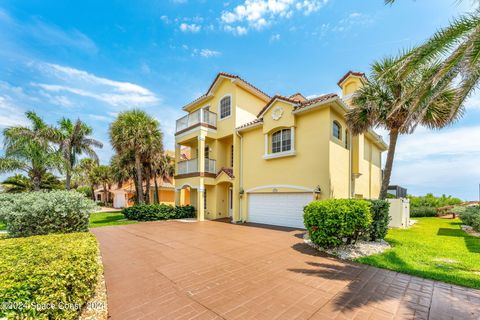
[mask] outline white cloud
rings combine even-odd
[[[224,11],[221,16],[221,21],[224,25],[224,30],[238,35],[245,34],[248,29],[253,29],[260,30],[270,25],[275,21],[282,18],[286,19],[292,17],[297,12],[308,15],[318,10],[328,2],[328,0],[245,0],[243,4],[238,5],[231,10]],[[239,26],[244,29],[238,29]]]
[[[0,27],[5,38],[1,41],[9,42],[13,41],[15,43],[22,39],[30,43],[38,42],[43,46],[60,47],[67,47],[82,51],[86,53],[93,54],[97,53],[98,49],[94,41],[87,36],[87,35],[76,29],[64,30],[57,26],[44,21],[37,17],[30,20],[19,22],[17,20],[10,16],[8,12],[0,8]]]
[[[180,26],[180,30],[183,32],[189,32],[196,33],[200,31],[201,30],[201,26],[197,24],[193,23],[191,24],[185,23],[181,23]]]
[[[275,34],[270,37],[270,42],[275,42],[280,40],[281,36],[280,34]]]
[[[417,194],[432,192],[439,194],[446,193],[461,196],[470,195],[473,187],[480,181],[480,167],[477,162],[480,157],[480,138],[480,126],[464,126],[433,131],[422,127],[418,128],[414,134],[400,136],[398,141],[391,181],[392,184],[398,184],[408,187],[410,193]],[[382,131],[388,139],[386,132]]]
[[[193,49],[192,54],[192,55],[196,56],[200,56],[205,58],[216,57],[220,56],[221,54],[221,52],[215,50],[207,49]]]
[[[99,100],[115,107],[134,107],[151,105],[159,102],[159,98],[151,91],[141,86],[128,82],[122,82],[96,76],[85,71],[69,67],[46,63],[39,63],[35,65],[44,76],[53,78],[52,82],[55,81],[55,84],[45,83],[31,83],[33,86],[38,87],[50,93],[67,93]]]

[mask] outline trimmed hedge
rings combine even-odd
[[[330,200],[316,201],[311,203],[304,208],[304,223],[307,229],[312,242],[322,247],[332,247],[340,245],[344,243],[344,239],[347,244],[354,242],[361,236],[366,234],[372,222],[372,215],[371,211],[372,203],[366,200],[350,199],[328,199]]]
[[[420,207],[411,207],[410,217],[436,217],[437,215],[437,209],[434,207],[427,207],[424,206]]]
[[[73,191],[56,191],[44,192],[41,191],[37,192],[33,192],[13,194],[5,194],[0,197],[0,218],[5,220],[7,226],[7,230],[10,237],[23,237],[35,235],[42,235],[52,233],[64,233],[88,231],[89,217],[90,213],[96,209],[95,203],[80,193]]]
[[[389,215],[389,209],[390,205],[388,201],[384,200],[371,200],[372,205],[371,210],[372,218],[372,222],[368,229],[369,239],[373,241],[380,239],[384,239],[387,234],[388,230],[388,226],[391,218]]]
[[[480,206],[473,206],[471,207],[466,207],[464,211],[459,214],[460,218],[464,224],[471,226],[472,228],[478,232],[480,232]]]
[[[147,221],[162,220],[173,219],[192,218],[196,217],[196,212],[194,207],[190,205],[184,206],[177,206],[175,207],[163,204],[144,204],[140,205],[136,205],[128,208],[124,208],[122,212],[128,220]]]
[[[95,237],[89,233],[71,233],[0,240],[0,318],[15,319],[76,319],[82,306],[89,300],[94,291],[98,274],[103,270],[98,260],[99,249]]]

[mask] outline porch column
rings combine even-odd
[[[205,189],[204,182],[204,178],[200,177],[200,185],[197,191],[197,220],[200,221],[204,221],[205,217],[205,204],[204,199]]]
[[[175,173],[178,174],[178,162],[180,161],[181,157],[181,145],[176,143],[175,146]]]
[[[198,172],[200,173],[204,173],[205,169],[205,137],[203,136],[198,136],[198,153],[197,157],[198,163]]]
[[[175,205],[177,206],[182,205],[181,201],[181,197],[182,189],[176,189],[175,187]]]

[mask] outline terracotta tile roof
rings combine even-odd
[[[207,97],[210,92],[219,78],[223,76],[223,77],[227,77],[232,79],[236,79],[242,82],[246,85],[257,91],[268,98],[270,98],[270,96],[260,89],[249,82],[240,77],[240,76],[224,72],[219,72],[214,79],[208,89],[207,92],[196,99],[190,102],[184,106],[184,108],[187,106],[191,105]]]
[[[220,76],[229,77],[227,78],[237,79],[243,82],[255,90],[259,92],[267,97],[271,97],[268,94],[261,90],[260,89],[249,82],[240,77],[240,76],[224,72],[220,72],[212,83],[207,92],[208,93],[214,85],[217,80]]]
[[[352,71],[350,69],[337,83],[337,85],[340,86],[343,81],[349,76],[351,75],[361,77],[365,77],[365,73]]]
[[[261,110],[258,114],[257,117],[260,117],[270,106],[274,101],[278,99],[281,100],[295,104],[298,103],[298,100],[292,99],[292,98],[280,95],[276,94],[278,95],[273,96],[270,100]]]
[[[231,168],[223,167],[218,171],[217,176],[217,177],[223,172],[227,174],[231,179],[235,178],[233,174],[233,169]]]
[[[288,97],[291,99],[296,100],[300,102],[304,102],[304,101],[308,100],[306,97],[299,92],[296,93]]]
[[[263,118],[258,118],[254,120],[244,124],[236,128],[237,129],[241,129],[257,123],[259,123],[263,121]]]
[[[321,96],[311,99],[310,99],[295,106],[294,110],[302,109],[303,108],[309,106],[318,102],[326,101],[327,100],[338,97],[339,96],[335,93],[331,93],[329,94],[325,94]]]

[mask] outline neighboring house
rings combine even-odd
[[[353,136],[348,131],[344,116],[349,108],[348,104],[355,91],[367,81],[362,73],[349,72],[338,83],[342,91],[343,99],[336,94],[327,94],[309,100],[299,93],[287,97],[277,95],[272,97],[236,75],[219,73],[204,95],[182,108],[189,114],[177,120],[175,137],[176,143],[176,204],[182,204],[185,199],[184,190],[189,190],[191,203],[196,207],[199,220],[229,217],[235,222],[244,221],[294,227],[303,227],[303,207],[315,199],[342,198],[377,198],[380,190],[381,180],[381,153],[388,148],[379,135],[371,131],[363,135]],[[189,155],[188,160],[182,160],[185,154]]]
[[[114,208],[123,208],[132,206],[134,204],[135,188],[133,181],[129,180],[120,184],[113,184],[109,190],[108,201],[112,203]],[[175,205],[175,189],[172,181],[157,179],[157,181],[159,192],[158,192],[160,203],[171,205]],[[95,190],[95,199],[99,202],[105,203],[103,187]],[[152,179],[150,183],[150,203],[154,203],[154,192],[155,194],[154,180]],[[143,187],[145,188],[145,183]]]

